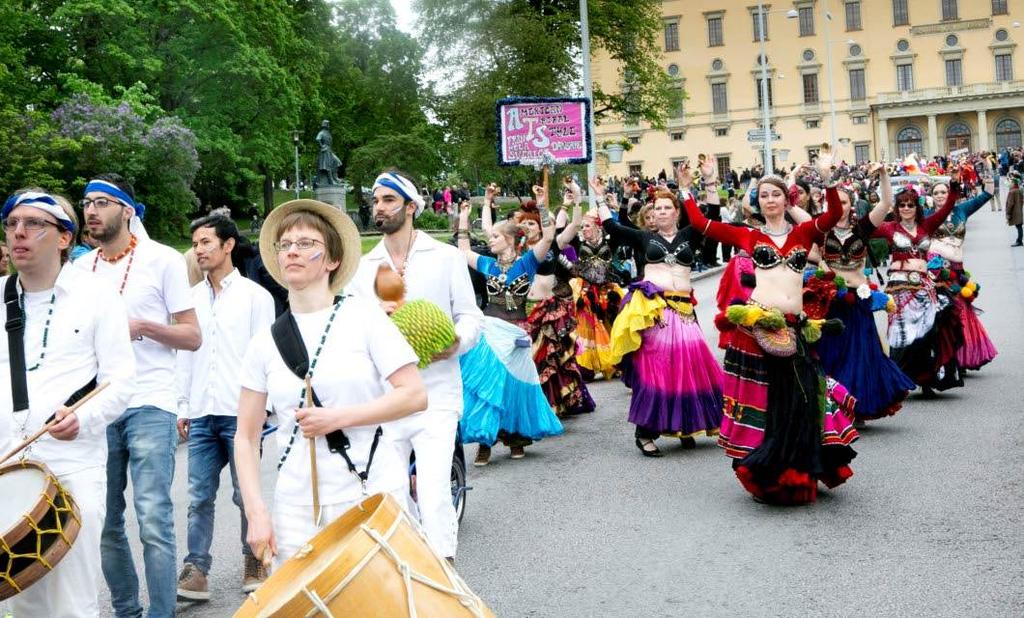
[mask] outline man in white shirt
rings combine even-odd
[[[462,410],[462,383],[458,356],[473,348],[478,339],[483,315],[477,306],[464,255],[454,247],[440,242],[414,229],[413,220],[424,208],[424,200],[407,176],[396,172],[385,172],[379,176],[373,187],[374,220],[376,225],[384,234],[383,240],[362,259],[356,276],[345,291],[375,300],[374,283],[379,264],[388,264],[406,281],[406,300],[425,299],[436,304],[454,320],[458,341],[420,373],[428,390],[428,410],[388,424],[385,428],[385,437],[394,442],[407,462],[412,451],[416,453],[418,506],[423,527],[428,539],[440,555],[453,559],[456,553],[458,525],[451,495],[450,477],[456,431]],[[390,313],[395,310],[393,303],[385,303],[384,310]]]
[[[117,174],[104,174],[88,182],[82,202],[85,223],[99,247],[75,261],[75,266],[93,272],[115,286],[125,303],[129,320],[129,333],[136,362],[136,391],[122,417],[108,427],[107,509],[101,545],[103,572],[111,592],[112,603],[116,617],[142,617],[138,578],[125,530],[125,492],[129,472],[132,478],[134,503],[140,529],[151,618],[174,616],[176,597],[176,551],[171,490],[178,437],[176,427],[175,350],[197,350],[202,342],[189,288],[183,255],[173,249],[149,239],[140,223],[145,208],[137,202],[131,185]]]
[[[23,191],[9,199],[0,214],[11,259],[18,271],[16,304],[21,305],[24,323],[23,348],[28,410],[14,410],[11,377],[11,350],[5,337],[0,350],[0,452],[6,453],[44,426],[51,414],[62,420],[17,457],[44,463],[73,497],[79,508],[81,528],[75,543],[53,571],[8,601],[6,610],[17,616],[41,616],[52,618],[99,616],[100,540],[106,500],[106,426],[119,417],[133,392],[134,365],[124,304],[109,284],[67,263],[77,223],[68,200],[39,191]],[[85,395],[96,382],[109,382],[106,388],[71,414],[66,406]],[[6,305],[0,304],[0,323],[9,319]],[[4,290],[11,276],[0,279],[0,290]],[[8,513],[7,521],[28,513]]]
[[[215,500],[223,467],[229,466],[233,488],[232,499],[241,511],[241,542],[244,561],[243,592],[254,591],[267,576],[262,563],[254,557],[246,541],[247,526],[234,464],[233,447],[236,432],[241,363],[250,340],[258,332],[270,326],[275,320],[274,299],[264,288],[242,276],[233,263],[232,252],[240,241],[238,229],[232,219],[213,214],[191,224],[193,250],[204,279],[192,288],[192,295],[203,338],[203,345],[195,352],[180,351],[177,358],[179,435],[188,441],[189,457],[188,471],[190,502],[188,513],[188,554],[178,580],[177,593],[180,598],[205,601],[209,599],[207,576],[212,562],[210,550],[213,539]]]

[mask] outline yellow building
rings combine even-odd
[[[832,136],[828,54],[831,49],[831,85],[838,155],[849,161],[900,157],[912,151],[927,157],[964,148],[979,150],[1021,145],[1024,116],[1024,81],[1016,78],[1024,68],[1017,58],[1017,40],[1024,41],[1024,0],[775,0],[764,3],[767,36],[764,45],[768,74],[771,127],[779,139],[772,144],[776,167],[806,160]],[[749,141],[748,133],[761,127],[759,14],[756,0],[666,0],[663,4],[662,62],[668,74],[676,78],[688,97],[661,131],[627,118],[609,120],[595,128],[596,145],[627,139],[632,145],[618,165],[599,159],[603,173],[621,176],[631,173],[652,176],[684,157],[702,152],[717,155],[722,168],[741,169],[762,161],[761,144]],[[623,88],[624,80],[620,67],[605,54],[593,57],[593,79],[607,90]]]

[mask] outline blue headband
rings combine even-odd
[[[23,206],[35,208],[48,213],[55,217],[68,232],[75,233],[75,225],[70,217],[52,196],[45,193],[28,191],[10,196],[5,203],[0,214],[0,219],[5,220],[16,207]]]
[[[416,215],[419,215],[425,205],[425,200],[418,192],[415,186],[408,180],[397,174],[389,172],[384,172],[378,176],[373,185],[372,191],[381,186],[389,188],[400,194],[405,200],[414,202],[417,206]]]
[[[145,206],[140,202],[133,200],[129,195],[114,184],[108,181],[97,179],[93,179],[86,186],[84,193],[97,192],[105,193],[114,197],[124,205],[133,209],[135,214],[140,220],[144,218],[145,210]]]

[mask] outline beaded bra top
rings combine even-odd
[[[866,260],[867,252],[867,245],[859,235],[850,230],[844,230],[835,227],[826,237],[822,247],[822,258],[829,266],[842,269],[862,268]]]
[[[783,263],[794,272],[802,273],[807,263],[807,249],[800,245],[792,246],[785,255],[772,241],[757,241],[751,254],[752,259],[758,268],[767,269],[775,268]]]
[[[651,264],[663,263],[670,265],[681,265],[689,268],[694,264],[695,254],[688,241],[688,236],[680,231],[670,244],[664,238],[656,234],[650,234],[646,240],[645,247],[646,263]]]
[[[915,241],[902,227],[894,232],[892,238],[893,245],[892,258],[895,261],[901,261],[909,259],[926,259],[927,253],[932,241],[929,236],[925,235],[919,240]],[[916,233],[921,236],[921,231],[919,228]]]
[[[605,283],[608,277],[608,273],[613,257],[611,247],[603,241],[595,247],[584,241],[580,243],[579,258],[575,266],[577,274],[587,282],[598,285]]]
[[[951,218],[948,219],[933,232],[932,237],[954,247],[962,247],[963,245],[966,233],[966,220],[955,223]]]

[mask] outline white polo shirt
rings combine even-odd
[[[43,461],[55,474],[65,475],[89,468],[104,468],[107,458],[106,427],[123,413],[134,390],[135,361],[132,354],[126,313],[122,300],[106,282],[69,264],[64,264],[52,290],[24,294],[25,335],[24,340],[26,368],[39,366],[26,374],[29,403],[29,413],[14,414],[10,377],[9,352],[6,335],[0,345],[0,452],[5,453],[42,427],[46,421],[69,397],[96,377],[98,383],[109,382],[109,386],[77,410],[80,428],[79,435],[72,441],[59,441],[46,434],[28,448],[27,458]],[[46,336],[45,356],[41,359],[51,296],[54,300]],[[0,322],[6,322],[6,306],[0,301]],[[0,279],[1,293],[8,276]]]
[[[177,351],[178,412],[179,418],[197,418],[209,415],[236,416],[240,391],[239,376],[245,351],[255,334],[271,325],[275,319],[275,308],[272,296],[260,285],[243,276],[235,269],[221,281],[221,292],[215,296],[208,277],[192,288],[191,293],[203,339],[201,347],[195,352],[184,350]]]
[[[377,304],[346,296],[338,310],[313,371],[312,386],[322,404],[328,407],[341,407],[369,402],[385,394],[388,389],[384,381],[400,368],[417,362],[417,357],[396,327]],[[297,428],[294,412],[300,406],[303,383],[285,364],[278,351],[269,326],[258,331],[246,353],[241,372],[241,387],[267,394],[268,407],[277,414],[279,428],[276,434],[279,454],[289,450],[276,482],[275,501],[292,505],[312,505],[310,461],[307,441]],[[360,499],[361,486],[340,455],[329,452],[325,437],[316,439],[320,504],[335,504]],[[407,461],[403,462],[391,443],[382,437],[374,457],[367,486],[368,493],[399,491],[408,484]],[[310,360],[314,358],[333,308],[328,308],[317,312],[294,315]],[[350,441],[349,456],[360,472],[365,469],[376,427],[351,427],[345,431]]]
[[[129,267],[129,258],[125,257],[114,264],[97,257],[99,249],[95,249],[74,262],[75,266],[97,274],[116,290],[121,291],[129,319],[144,320],[167,325],[171,324],[171,315],[194,307],[189,287],[186,266],[183,256],[172,248],[151,240],[140,239]],[[136,361],[136,391],[127,407],[134,408],[150,404],[174,414],[178,406],[175,377],[175,349],[148,338],[131,341]]]
[[[430,410],[452,411],[461,414],[463,401],[461,370],[458,356],[467,352],[475,346],[479,337],[483,315],[477,305],[465,255],[458,249],[434,239],[424,232],[417,232],[406,266],[405,278],[408,300],[423,299],[433,302],[453,319],[460,342],[458,354],[451,358],[433,363],[420,372],[429,393]],[[374,292],[375,278],[380,264],[394,265],[382,241],[361,259],[358,271],[346,288],[346,292],[379,304],[380,300]]]

